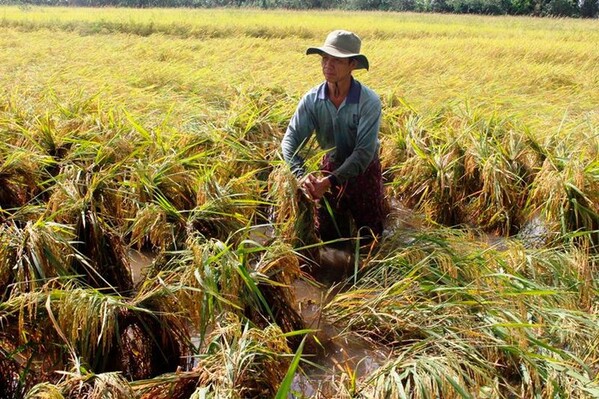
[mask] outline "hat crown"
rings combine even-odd
[[[363,68],[368,70],[369,64],[367,57],[364,55],[360,54],[361,44],[361,40],[355,33],[345,30],[335,30],[328,34],[328,35],[323,46],[319,47],[310,47],[306,50],[306,54],[318,54],[322,55],[326,54],[330,56],[342,58],[353,58],[357,63],[354,69],[359,69]]]
[[[347,53],[359,54],[361,47],[361,39],[357,35],[352,32],[347,31],[343,30],[337,30],[330,33],[329,34],[326,39],[324,45],[332,47],[337,49],[342,52]]]

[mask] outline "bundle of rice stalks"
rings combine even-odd
[[[30,202],[35,200],[45,189],[44,182],[47,177],[44,173],[44,169],[53,163],[51,158],[25,149],[3,144],[0,147],[0,187],[3,187],[0,191],[0,221],[4,221],[6,216],[5,213],[11,213]]]
[[[181,211],[189,210],[195,207],[196,199],[196,179],[195,170],[186,168],[183,160],[178,157],[179,153],[172,156],[167,156],[148,162],[148,159],[138,159],[134,166],[129,183],[137,197],[137,201],[142,204],[155,202],[156,203],[164,202],[174,209]]]
[[[260,86],[260,88],[252,87],[239,89],[229,106],[230,113],[224,128],[225,132],[221,133],[229,157],[227,164],[230,170],[238,170],[245,174],[252,170],[261,170],[260,180],[264,181],[272,169],[268,160],[273,159],[280,144],[279,139],[287,124],[292,111],[289,106],[290,102],[288,92],[280,87],[268,87]]]
[[[475,349],[468,342],[458,342],[446,340],[440,337],[423,340],[400,351],[394,352],[386,363],[367,377],[358,382],[358,392],[365,397],[397,399],[409,397],[414,399],[433,398],[440,397],[445,398],[486,397],[477,395],[490,387],[494,388],[493,366],[484,363]],[[494,390],[495,394],[501,390]]]
[[[588,240],[595,246],[599,244],[599,163],[595,160],[570,158],[564,159],[551,157],[546,159],[535,180],[533,185],[527,207],[533,211],[540,210],[549,223],[559,225],[563,236],[571,232],[584,233]]]
[[[171,248],[176,248],[183,230],[183,220],[180,214],[172,208],[149,203],[140,208],[134,218],[130,228],[130,233],[129,244],[138,248],[148,248],[151,250],[157,249],[161,251],[165,251]]]
[[[403,134],[405,127],[414,123],[418,120],[418,115],[415,109],[403,99],[390,92],[387,98],[383,98],[383,106],[381,130],[379,138],[381,142],[380,155],[382,169],[391,175],[396,172],[395,168],[406,160],[406,157],[410,155],[407,149],[407,135]]]
[[[129,383],[123,376],[118,373],[108,373],[98,374],[88,373],[82,374],[79,372],[75,373],[67,373],[61,382],[54,384],[45,382],[36,385],[27,392],[26,399],[101,399],[105,398],[120,399],[130,399],[135,397],[135,394]]]
[[[273,170],[269,178],[269,198],[273,204],[272,219],[275,229],[275,235],[282,241],[290,244],[294,248],[300,248],[309,246],[319,242],[314,226],[315,218],[315,206],[313,201],[309,200],[299,187],[296,179],[287,166],[281,165]]]
[[[90,209],[83,211],[76,225],[77,235],[77,240],[74,246],[75,250],[84,257],[75,258],[74,266],[83,276],[85,282],[96,288],[111,288],[124,295],[132,291],[133,283],[127,250],[120,235],[105,224],[97,213]]]
[[[44,114],[46,115],[33,117],[33,121],[32,126],[21,128],[21,132],[24,138],[28,140],[37,150],[49,156],[54,162],[47,167],[47,171],[50,176],[54,176],[60,171],[60,166],[67,157],[70,150],[75,140],[75,137],[82,127],[80,123],[73,123],[73,120],[66,122],[54,117],[49,113]]]
[[[106,364],[112,361],[109,353],[119,346],[118,337],[120,329],[118,316],[130,306],[121,296],[105,294],[98,290],[67,287],[63,290],[54,290],[47,294],[44,313],[38,313],[32,321],[51,323],[52,330],[44,332],[49,336],[54,336],[57,342],[63,341],[71,352],[64,351],[63,356],[72,356],[74,352],[81,362],[95,371],[100,372],[105,370]]]
[[[197,304],[202,308],[215,310],[207,319],[211,319],[221,312],[234,312],[243,308],[247,302],[255,304],[253,296],[246,291],[246,285],[254,282],[246,279],[247,270],[239,269],[245,266],[238,254],[228,245],[222,242],[214,240],[204,242],[201,237],[196,237],[188,242],[188,247],[193,253],[193,262],[190,269],[189,279],[182,278],[182,282],[189,283],[189,287],[197,286],[205,298]]]
[[[72,262],[75,252],[71,243],[74,236],[72,229],[67,226],[47,221],[40,220],[36,223],[28,222],[24,228],[19,228],[13,224],[3,224],[0,228],[0,298],[25,292],[32,292],[43,287],[49,280],[68,281],[75,273]]]
[[[0,385],[5,385],[9,391],[17,388],[17,398],[23,397],[22,392],[33,385],[41,381],[57,381],[59,377],[55,372],[67,364],[67,350],[62,344],[64,343],[54,329],[51,321],[44,313],[44,303],[48,296],[40,291],[15,295],[9,299],[0,303],[0,352],[6,355],[5,362],[6,368],[2,367],[0,371],[3,381]],[[11,381],[11,375],[14,371],[17,375],[16,386]],[[7,374],[2,375],[5,369]]]
[[[116,195],[115,183],[110,181],[111,176],[116,173],[116,169],[109,170],[106,175],[89,170],[84,170],[74,166],[64,167],[61,176],[61,183],[57,185],[48,202],[47,216],[75,226],[76,239],[73,246],[78,256],[73,258],[73,266],[82,277],[83,281],[97,288],[112,287],[122,293],[130,291],[133,286],[129,262],[122,237],[118,230],[120,222],[115,221],[123,214],[113,204],[120,202]]]
[[[453,397],[469,396],[500,397],[546,395],[556,392],[566,397],[575,391],[573,385],[587,393],[593,390],[592,370],[598,356],[596,338],[599,334],[596,314],[589,313],[572,287],[580,285],[588,299],[590,286],[585,281],[592,272],[593,258],[580,253],[565,255],[562,249],[526,250],[516,241],[503,251],[492,249],[482,242],[477,245],[458,237],[456,232],[444,233],[440,231],[427,237],[414,238],[402,251],[384,255],[385,243],[378,256],[357,282],[356,288],[338,295],[324,308],[324,316],[337,326],[369,336],[392,347],[396,358],[403,359],[401,365],[391,362],[369,378],[364,387],[369,396],[400,397],[410,391],[422,395]],[[575,371],[570,378],[557,378],[555,372],[565,362]],[[420,353],[425,346],[433,350]],[[454,370],[459,358],[462,366]],[[572,261],[581,265],[573,269]],[[574,397],[586,397],[579,392]]]
[[[28,295],[15,296],[2,304],[0,316],[4,321],[3,333],[13,340],[14,347],[22,347],[23,364],[34,361],[39,367],[30,376],[38,381],[56,381],[44,376],[55,370],[62,370],[69,362],[95,372],[118,371],[127,378],[148,378],[186,366],[184,355],[188,355],[189,337],[187,326],[182,319],[170,312],[180,310],[173,306],[169,309],[165,306],[156,310],[140,307],[117,296],[103,294],[98,290],[78,289],[66,287],[65,290],[56,290]],[[142,305],[151,305],[152,301],[144,296]]]
[[[289,363],[285,356],[290,353],[285,339],[279,328],[275,326],[270,326],[265,329],[251,328],[230,315],[224,316],[208,339],[207,354],[200,358],[197,370],[201,373],[198,382],[198,391],[204,391],[216,394],[218,391],[222,394],[226,393],[232,398],[257,398],[274,397],[282,380],[286,373]]]
[[[103,168],[92,162],[90,166],[84,167],[71,163],[67,163],[61,166],[60,173],[54,178],[47,204],[46,215],[64,223],[75,224],[80,217],[80,214],[89,208],[101,215],[104,222],[116,229],[121,229],[127,219],[132,216],[132,202],[129,195],[123,191],[123,165],[119,163],[110,165],[110,167]]]
[[[468,149],[465,156],[465,181],[469,183],[469,196],[465,209],[466,221],[480,227],[486,231],[502,235],[515,234],[522,226],[527,216],[523,211],[529,191],[529,187],[539,166],[542,155],[537,150],[538,146],[527,131],[523,131],[510,120],[499,120],[495,115],[488,119],[477,117],[467,125],[464,137],[467,141],[464,145]]]
[[[223,184],[220,179],[215,177],[217,170],[207,170],[200,180],[200,187],[197,198],[197,206],[190,214],[188,221],[188,232],[197,231],[208,239],[214,238],[223,241],[228,241],[234,238],[232,234],[244,228],[255,218],[257,212],[266,202],[258,196],[262,191],[262,184],[255,176],[260,172],[255,170],[233,177],[228,177]]]
[[[245,307],[260,307],[259,299],[255,295],[255,282],[248,274],[237,254],[225,243],[215,240],[206,241],[200,234],[189,236],[185,245],[186,249],[171,254],[163,264],[154,263],[154,269],[149,271],[145,282],[139,287],[138,300],[147,307],[178,315],[179,322],[172,320],[167,322],[178,326],[183,319],[192,330],[199,334],[202,342],[204,335],[219,314],[223,312],[242,313]]]
[[[119,312],[118,319],[118,334],[113,351],[106,353],[108,363],[105,369],[119,371],[130,380],[138,380],[152,378],[165,373],[174,371],[178,368],[187,366],[184,355],[190,354],[186,348],[189,344],[189,331],[186,325],[179,317],[171,316],[167,313],[159,315],[155,310],[144,309],[144,312],[127,310]]]
[[[404,160],[391,167],[389,171],[393,177],[392,188],[396,191],[396,195],[405,202],[408,207],[418,209],[430,218],[435,221],[449,225],[459,224],[463,217],[461,210],[465,196],[465,187],[460,183],[464,173],[463,158],[463,150],[458,143],[448,136],[448,133],[435,126],[439,121],[411,115],[405,119],[403,129],[398,132],[400,138],[394,139],[396,145],[400,145],[405,153]]]
[[[451,226],[461,224],[478,226],[486,231],[504,235],[516,233],[526,219],[522,212],[528,193],[528,188],[542,155],[537,152],[538,145],[510,119],[501,119],[495,114],[488,116],[474,110],[443,109],[438,116],[425,117],[412,115],[403,120],[404,126],[395,133],[400,137],[387,139],[402,148],[405,155],[394,155],[403,159],[390,168],[393,179],[392,187],[407,205],[420,211],[436,222]]]
[[[192,371],[166,374],[154,379],[135,383],[136,392],[144,399],[189,398],[213,397],[218,398],[274,398],[289,364],[289,349],[283,334],[276,326],[270,326],[265,329],[252,328],[246,323],[242,323],[236,315],[225,312],[219,316],[214,328],[206,338],[206,344],[198,356],[197,364]]]
[[[305,324],[299,312],[294,289],[291,284],[299,277],[301,273],[297,256],[287,245],[281,246],[270,246],[251,268],[258,274],[257,290],[261,292],[267,304],[274,319],[269,321],[275,323],[286,333],[305,329]],[[255,309],[248,309],[250,319],[260,326],[266,327],[264,315],[255,313]],[[301,340],[300,335],[294,335],[289,338],[291,347],[297,349]]]

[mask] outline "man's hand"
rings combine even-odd
[[[326,177],[322,177],[318,178],[311,174],[309,174],[300,180],[300,186],[309,198],[313,200],[318,200],[328,191],[331,186],[330,180]]]

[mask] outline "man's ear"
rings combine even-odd
[[[357,67],[358,63],[357,59],[353,58],[351,58],[350,61],[350,66],[352,70],[355,70]]]

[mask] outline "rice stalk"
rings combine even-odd
[[[148,204],[138,211],[130,228],[131,232],[130,241],[130,245],[140,249],[145,247],[154,248],[164,251],[172,247],[177,242],[176,238],[180,220],[173,220],[168,218],[168,214],[163,208],[156,204]]]
[[[159,269],[151,270],[146,281],[140,288],[138,297],[145,302],[149,301],[160,307],[173,301],[176,311],[183,319],[190,323],[192,329],[199,334],[202,342],[204,336],[218,315],[224,312],[241,314],[246,306],[250,308],[260,306],[249,288],[247,288],[241,274],[237,270],[240,266],[240,259],[232,248],[225,243],[215,240],[207,241],[200,235],[196,234],[189,237],[186,246],[186,250],[171,254],[170,258]]]
[[[124,294],[129,293],[133,288],[133,283],[129,261],[124,243],[121,237],[106,225],[98,214],[93,211],[89,210],[82,212],[81,218],[76,225],[78,238],[74,249],[83,256],[75,258],[75,267],[84,275],[84,281],[97,288],[108,288]]]
[[[52,160],[48,156],[25,149],[18,146],[4,143],[0,148],[0,183],[4,189],[0,192],[0,208],[7,212],[13,212],[19,208],[35,200],[43,191],[46,187],[43,183],[46,177],[43,170],[53,164]],[[1,220],[5,219],[0,213]]]
[[[256,178],[259,171],[252,171],[232,177],[230,177],[221,184],[216,167],[206,171],[200,181],[200,190],[198,191],[197,206],[190,214],[188,222],[188,231],[196,231],[208,238],[214,238],[224,241],[228,240],[231,233],[241,230],[257,218],[260,210],[268,202],[259,196],[262,191],[261,184]]]
[[[128,378],[138,379],[152,377],[162,373],[175,370],[179,366],[184,366],[183,354],[188,351],[189,333],[187,324],[174,312],[181,312],[176,301],[167,299],[159,302],[161,296],[138,298],[132,301],[118,296],[104,294],[97,290],[71,288],[67,287],[63,290],[55,290],[34,295],[15,296],[3,303],[1,316],[6,319],[8,328],[17,328],[24,333],[21,344],[36,350],[26,353],[32,360],[44,364],[52,362],[55,367],[72,362],[77,370],[86,369],[98,372],[117,370]],[[66,345],[54,347],[44,345],[48,341],[53,342],[59,341]],[[46,302],[46,313],[39,305]]]
[[[433,398],[437,397],[454,398],[464,398],[477,397],[480,390],[493,385],[491,365],[481,365],[474,361],[475,355],[468,353],[468,346],[451,345],[446,341],[425,340],[416,344],[411,345],[393,357],[384,365],[367,378],[359,392],[365,397],[406,398]]]
[[[405,119],[405,124],[399,133],[403,138],[394,139],[405,146],[406,159],[391,170],[391,174],[397,171],[392,185],[408,207],[418,209],[433,220],[450,225],[460,223],[459,205],[463,198],[458,182],[463,173],[461,161],[463,151],[455,142],[447,140],[434,130],[430,129],[428,124],[436,124],[436,120],[415,116],[410,116]]]
[[[220,315],[214,328],[206,338],[207,345],[203,348],[198,357],[197,364],[191,372],[166,374],[154,379],[136,382],[132,385],[141,398],[174,398],[227,397],[232,398],[255,397],[274,397],[285,374],[289,362],[286,357],[290,353],[281,331],[273,325],[263,330],[254,328],[242,322],[235,315],[225,312]]]
[[[486,231],[494,231],[502,235],[511,234],[518,231],[524,220],[521,210],[528,194],[527,185],[532,181],[539,157],[532,142],[519,132],[515,122],[508,118],[501,119],[497,114],[489,116],[476,109],[472,109],[466,104],[465,111],[455,106],[440,110],[438,115],[428,118],[411,113],[400,121],[403,125],[397,129],[395,141],[405,150],[401,163],[389,167],[394,176],[393,187],[408,206],[421,211],[436,222],[448,225],[467,224],[477,226]]]
[[[298,259],[295,253],[286,245],[277,246],[272,245],[255,261],[249,261],[249,266],[256,272],[258,283],[255,287],[261,292],[268,307],[267,314],[271,317],[270,322],[274,322],[286,334],[305,329],[305,323],[299,312],[296,298],[292,283],[299,278],[301,273]],[[289,337],[290,346],[295,349],[301,345],[301,337],[293,335]],[[263,316],[254,315],[249,318],[259,325],[266,326]]]
[[[229,316],[225,316],[208,339],[207,356],[203,356],[199,359],[198,370],[202,371],[198,384],[198,388],[191,398],[196,398],[203,388],[211,394],[217,396],[226,394],[233,398],[250,397],[274,397],[287,370],[289,362],[283,355],[290,353],[286,342],[279,329],[274,326],[263,329],[257,329],[241,324],[234,319],[226,320]]]
[[[148,163],[144,160],[140,159],[136,162],[135,171],[132,175],[129,183],[138,195],[138,201],[141,203],[156,201],[160,199],[164,199],[175,209],[179,211],[191,210],[195,205],[196,194],[194,189],[195,185],[195,177],[193,171],[188,170],[180,163],[178,157],[167,157],[164,159],[157,159],[152,162]]]
[[[475,397],[482,392],[511,392],[520,396],[539,394],[548,395],[552,392],[574,392],[573,386],[584,386],[581,381],[588,380],[598,352],[587,349],[597,347],[593,337],[597,336],[596,317],[580,309],[577,293],[571,290],[571,282],[580,281],[580,275],[562,262],[572,258],[556,256],[551,261],[547,261],[547,250],[508,250],[508,255],[484,247],[462,246],[462,240],[451,241],[452,235],[429,235],[415,240],[400,252],[386,258],[379,252],[382,258],[365,270],[354,289],[338,295],[324,309],[325,317],[339,327],[370,336],[391,346],[395,352],[402,353],[427,341],[447,344],[449,360],[442,360],[438,366],[442,368],[459,362],[451,359],[471,359],[473,363],[467,363],[468,375],[478,374],[477,382],[455,377],[457,372],[423,368],[422,374],[411,375],[415,366],[410,365],[400,370],[392,369],[381,377],[381,386],[375,394],[403,397],[399,387],[424,397],[431,392],[450,397]],[[539,257],[548,269],[533,279],[511,273],[536,258],[536,251],[545,254]],[[555,375],[547,371],[565,363],[581,377],[555,382]],[[570,271],[570,281],[551,276],[562,271]],[[450,381],[438,378],[446,375],[452,376]],[[407,354],[406,362],[417,361]],[[543,269],[534,266],[537,274]],[[370,379],[366,389],[372,389]]]

